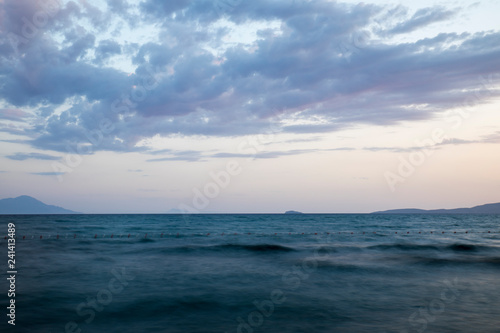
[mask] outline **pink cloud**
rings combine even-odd
[[[23,121],[25,117],[26,118],[32,115],[20,109],[0,109],[0,119],[10,120],[15,121]]]

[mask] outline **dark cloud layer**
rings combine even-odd
[[[410,19],[397,24],[394,28],[390,29],[390,33],[396,34],[407,33],[436,22],[447,20],[453,17],[457,11],[455,10],[447,10],[443,8],[439,7],[435,7],[431,8],[425,8],[417,11]]]
[[[284,151],[259,151],[248,146],[248,152],[230,153],[226,152],[206,153],[199,151],[179,151],[165,150],[161,151],[161,154],[166,154],[170,156],[151,159],[146,160],[149,162],[178,161],[192,162],[199,161],[205,161],[209,159],[228,158],[264,159],[271,159],[286,156],[291,156],[298,155],[321,152],[346,151],[354,151],[354,148],[345,147],[326,149],[296,149]],[[160,155],[159,151],[147,152],[153,155]]]
[[[468,105],[483,103],[499,94],[493,87],[500,81],[500,33],[496,31],[468,34],[443,33],[411,43],[390,43],[388,38],[402,35],[454,17],[461,9],[436,7],[422,9],[411,15],[406,8],[362,4],[352,5],[322,1],[211,1],[180,1],[146,0],[137,5],[121,0],[110,0],[106,9],[100,9],[84,2],[5,0],[0,3],[0,99],[8,108],[0,110],[0,119],[25,122],[31,126],[27,130],[2,124],[0,131],[27,135],[32,146],[37,148],[65,152],[84,144],[88,154],[98,150],[141,151],[134,145],[141,140],[156,135],[182,134],[187,135],[231,136],[261,133],[271,124],[291,133],[317,133],[334,131],[357,124],[391,125],[403,121],[425,120],[467,101]],[[209,49],[218,49],[232,32],[230,27],[205,28],[218,20],[244,26],[257,22],[278,22],[279,31],[264,28],[257,32],[259,37],[251,46],[246,40],[213,53]],[[152,39],[141,44],[124,42],[117,38],[101,38],[107,31],[111,21],[137,29],[154,26],[161,28]],[[110,60],[117,55],[128,58],[136,68],[133,74],[110,66]],[[167,158],[198,160],[200,156],[188,155]],[[36,110],[29,117],[22,108]],[[55,110],[63,104],[67,106],[63,112]]]
[[[16,153],[12,155],[7,155],[6,157],[12,160],[13,160],[23,161],[28,159],[49,160],[58,160],[61,158],[59,157],[46,154],[34,153]]]
[[[49,176],[61,176],[65,174],[62,172],[34,172],[36,173],[31,173],[32,175]]]

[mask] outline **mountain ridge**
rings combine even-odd
[[[15,198],[10,198],[0,199],[0,215],[37,214],[81,214],[83,213],[73,211],[54,205],[48,205],[32,197],[26,195],[22,195]],[[395,209],[373,212],[369,214],[500,214],[500,203],[490,203],[467,208],[443,209],[426,210],[414,208],[400,209]],[[295,211],[288,211],[284,214],[301,214],[301,212]]]
[[[429,210],[412,208],[406,209],[396,209],[381,211],[374,212],[370,214],[500,214],[500,203],[490,203],[476,206],[468,208],[444,209],[439,209]]]
[[[5,215],[14,214],[12,215],[24,214],[28,215],[33,214],[81,214],[81,213],[72,211],[61,207],[52,205],[48,205],[32,197],[26,195],[22,195],[15,198],[10,198],[0,199],[0,214]]]

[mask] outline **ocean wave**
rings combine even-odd
[[[425,244],[403,243],[395,243],[393,244],[382,244],[378,245],[368,246],[367,249],[384,250],[418,251],[423,250],[441,251],[444,252],[448,251],[455,252],[468,252],[491,251],[500,251],[500,247],[492,246],[479,245],[463,243],[456,243],[448,245],[433,245]]]
[[[400,250],[404,251],[423,250],[439,250],[439,247],[434,245],[411,244],[406,244],[397,243],[393,244],[382,244],[378,245],[368,246],[367,249],[384,250]]]
[[[449,258],[439,257],[434,257],[416,256],[412,258],[413,262],[424,264],[435,265],[451,265],[456,264],[460,265],[467,264],[484,264],[496,266],[500,266],[500,257],[478,256],[462,256]]]
[[[144,237],[140,239],[139,242],[142,243],[152,243],[156,241],[150,238],[149,238]]]
[[[169,253],[181,252],[179,253],[196,251],[202,252],[206,251],[213,252],[231,252],[244,251],[256,253],[269,253],[284,252],[288,252],[297,251],[293,248],[277,244],[234,244],[228,243],[230,244],[204,245],[187,245],[175,247],[160,248],[160,252]]]
[[[251,244],[253,245],[245,244],[225,244],[213,246],[213,248],[219,249],[230,250],[244,250],[254,252],[288,252],[295,251],[295,249],[281,245],[275,244]]]

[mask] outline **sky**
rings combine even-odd
[[[53,0],[0,0],[0,199],[27,194],[47,203],[86,213],[160,213],[184,211],[194,213],[280,213],[290,209],[311,213],[363,213],[387,209],[418,207],[427,209],[467,207],[500,201],[500,27],[497,16],[500,11],[499,1],[351,1],[141,0],[73,1]]]

